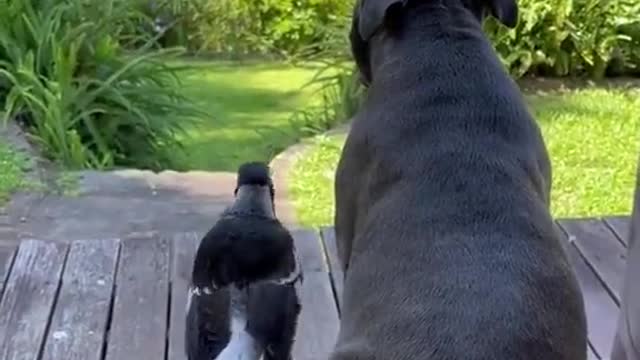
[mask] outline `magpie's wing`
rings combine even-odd
[[[226,286],[233,280],[230,272],[233,267],[230,258],[232,250],[232,245],[239,236],[238,231],[238,224],[230,219],[222,218],[207,232],[198,245],[193,264],[192,273],[192,285],[197,288],[203,289],[211,286],[214,282],[220,286]]]
[[[293,238],[287,229],[278,220],[238,216],[221,218],[202,240],[196,253],[192,275],[193,285],[199,288],[205,288],[211,286],[213,282],[217,287],[224,287],[234,283],[251,283],[276,277],[286,277],[296,269],[296,262]]]
[[[230,297],[228,289],[223,289],[210,294],[194,296],[190,293],[186,318],[185,337],[185,344],[188,360],[208,360],[215,359],[224,348],[229,341],[231,335],[229,310],[230,304]]]

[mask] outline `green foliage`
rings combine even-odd
[[[583,75],[598,79],[603,77],[608,73],[631,72],[640,66],[637,56],[637,43],[640,39],[640,22],[636,21],[640,8],[640,3],[635,0],[556,0],[550,1],[528,0],[519,0],[520,10],[519,24],[514,31],[500,26],[491,18],[485,23],[485,27],[504,63],[515,76],[522,76],[526,74],[552,76]],[[616,71],[615,66],[622,67]]]
[[[316,75],[306,86],[316,86],[316,95],[320,99],[319,104],[315,104],[293,113],[291,120],[292,125],[304,134],[309,135],[313,135],[324,132],[332,128],[341,123],[348,121],[357,111],[360,105],[362,98],[363,89],[358,81],[357,74],[351,67],[345,68],[335,65],[322,67],[316,74]]]
[[[585,75],[592,78],[601,78],[607,75],[617,75],[635,73],[640,73],[640,21],[637,16],[640,12],[640,0],[519,0],[519,20],[515,29],[508,29],[500,25],[492,18],[487,19],[484,28],[494,45],[503,62],[515,77],[527,75],[560,76],[576,76]],[[330,40],[324,46],[322,53],[312,55],[344,61],[350,58],[349,42],[346,34],[350,25],[348,12],[340,12],[331,24],[331,29],[324,30]]]
[[[637,115],[637,110],[640,105],[640,91],[619,89],[606,90],[597,88],[560,93],[546,93],[528,97],[531,108],[543,132],[553,165],[552,212],[555,217],[590,217],[615,214],[629,214],[631,210],[640,142],[640,119]],[[295,164],[290,177],[290,187],[299,220],[304,226],[315,227],[333,224],[334,194],[333,179],[345,138],[342,134],[330,137],[320,136]]]
[[[254,50],[260,40],[257,36],[260,28],[259,19],[253,16],[249,2],[244,0],[159,0],[153,1],[137,0],[137,7],[150,21],[137,27],[133,32],[156,40],[154,45],[162,47],[179,46],[186,48],[191,51],[205,50],[216,53],[245,53]]]
[[[515,78],[528,75],[557,76],[578,76],[585,75],[590,78],[599,79],[607,75],[640,74],[640,21],[636,20],[640,9],[640,2],[632,0],[519,0],[520,14],[516,29],[508,29],[500,25],[493,19],[487,19],[484,26],[502,61]],[[329,38],[321,52],[313,51],[301,51],[297,57],[322,63],[314,80],[323,91],[324,102],[294,114],[293,120],[305,124],[314,124],[315,127],[303,126],[310,133],[320,133],[327,126],[348,120],[356,110],[363,92],[359,84],[343,80],[354,78],[354,69],[349,65],[351,56],[348,37],[349,13],[338,18],[326,32]]]
[[[182,132],[185,122],[198,112],[177,90],[176,69],[165,64],[164,57],[177,51],[171,49],[124,55],[120,39],[127,39],[133,42],[146,42],[144,38],[124,36],[135,32],[131,29],[144,20],[144,16],[134,11],[127,1],[97,1],[67,0],[63,1],[5,0],[0,2],[0,77],[0,103],[4,104],[4,121],[19,119],[49,156],[72,168],[106,168],[119,165],[158,169],[167,163],[165,153],[180,146],[176,136]]]
[[[349,2],[341,0],[262,0],[258,6],[264,28],[264,37],[272,42],[272,47],[292,53],[310,44],[326,40],[325,28],[329,28],[336,23],[339,17],[350,10]]]
[[[165,0],[160,2],[148,13],[152,17],[159,17],[170,27],[162,37],[161,42],[165,45],[179,45],[187,47],[191,50],[218,53],[247,54],[269,54],[290,55],[310,46],[319,50],[323,49],[323,43],[328,40],[325,28],[332,28],[337,19],[350,11],[352,3],[339,0],[197,0],[193,1],[181,0]]]
[[[349,120],[357,111],[363,98],[365,89],[361,86],[355,66],[350,60],[350,51],[348,34],[351,21],[348,15],[337,17],[333,25],[324,29],[328,39],[324,44],[322,51],[317,51],[312,47],[303,49],[291,60],[295,63],[302,60],[305,65],[310,62],[316,65],[316,74],[306,86],[312,86],[316,89],[317,97],[320,101],[296,112],[292,115],[291,122],[305,134],[310,135],[321,133]]]
[[[506,29],[490,18],[484,26],[505,64],[516,77],[528,74],[549,76],[586,75],[595,78],[611,75],[640,72],[640,22],[636,19],[640,10],[640,2],[636,0],[519,0],[520,16],[516,29]],[[304,54],[349,55],[345,37],[354,1],[321,0],[165,0],[156,11],[173,20],[164,22],[175,25],[164,35],[173,39],[173,43],[187,46],[191,49],[240,54],[248,53],[297,55]]]
[[[28,182],[24,174],[24,168],[28,167],[28,161],[24,155],[15,151],[7,145],[0,142],[0,208],[7,201],[11,193],[17,190],[28,186]]]

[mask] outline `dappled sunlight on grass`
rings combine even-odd
[[[538,95],[528,97],[532,110],[542,129],[552,161],[553,171],[552,210],[555,217],[581,217],[614,214],[630,214],[635,181],[635,174],[640,148],[640,90],[617,90],[589,89],[572,92]],[[344,140],[342,136],[327,138],[321,136],[297,163],[291,176],[291,188],[300,220],[306,226],[328,225],[333,223],[334,200],[333,185],[333,176]]]
[[[289,176],[290,180],[289,189],[294,199],[298,220],[305,226],[327,225],[333,223],[334,205],[334,186],[335,168],[339,159],[346,136],[342,135],[330,136],[318,136],[313,140],[313,144],[297,162]]]
[[[313,76],[313,68],[300,68],[278,63],[236,64],[223,62],[189,61],[189,65],[195,65],[196,69],[183,72],[182,78],[187,95],[196,101],[210,114],[210,118],[202,119],[200,126],[189,129],[184,153],[175,155],[174,161],[181,170],[196,169],[218,171],[235,171],[241,162],[252,160],[267,161],[278,152],[297,141],[301,135],[291,125],[289,120],[292,112],[306,105],[313,92],[312,88],[301,89]]]
[[[548,149],[552,157],[553,173],[552,208],[555,215],[561,217],[577,217],[612,214],[626,214],[630,213],[635,183],[635,172],[640,152],[640,90],[630,91],[596,89],[582,91],[577,94],[567,94],[533,99],[532,106],[535,115],[541,125]]]

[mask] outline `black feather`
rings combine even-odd
[[[270,175],[270,170],[268,166],[264,163],[260,162],[249,162],[241,165],[238,170],[237,183],[237,187],[245,185],[272,186],[272,181]]]

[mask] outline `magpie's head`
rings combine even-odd
[[[273,182],[270,175],[270,170],[267,164],[260,162],[247,162],[240,166],[237,172],[237,183],[234,191],[234,195],[238,195],[240,188],[244,186],[254,188],[263,189],[269,192],[272,202],[275,194]]]

